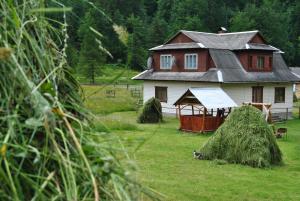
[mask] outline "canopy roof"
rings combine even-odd
[[[212,88],[191,88],[186,91],[174,104],[174,105],[187,104],[200,104],[204,106],[205,108],[209,109],[226,108],[233,107],[237,107],[238,105],[232,100],[230,96],[220,88],[219,87],[216,87]]]

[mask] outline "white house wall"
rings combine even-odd
[[[168,87],[167,93],[168,101],[167,103],[162,103],[163,111],[165,113],[169,113],[176,114],[176,109],[173,105],[178,98],[189,88],[196,87],[222,87],[225,92],[239,105],[242,105],[243,102],[252,102],[252,86],[258,86],[257,84],[228,84],[210,83],[188,82],[166,81],[144,81],[144,102],[151,98],[155,96],[155,86]],[[263,102],[272,104],[272,113],[279,113],[286,112],[286,108],[288,108],[290,113],[293,106],[293,84],[260,84],[259,86],[263,86]],[[275,93],[275,87],[285,87],[285,103],[274,103]]]

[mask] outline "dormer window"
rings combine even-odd
[[[161,55],[160,58],[160,69],[171,69],[172,67],[172,55]]]
[[[265,60],[264,56],[258,56],[257,59],[257,68],[261,70],[264,69],[264,60]]]
[[[198,55],[196,54],[185,54],[185,69],[197,69],[198,63]]]

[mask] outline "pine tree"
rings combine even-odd
[[[147,52],[145,43],[145,39],[147,35],[146,32],[145,27],[141,19],[133,15],[129,17],[128,22],[128,29],[129,33],[128,44],[128,58],[127,62],[128,66],[134,69],[139,70],[143,70],[145,67]]]
[[[95,82],[95,77],[100,74],[100,65],[106,62],[106,57],[105,53],[101,50],[97,44],[96,40],[97,36],[91,29],[91,27],[95,26],[94,18],[92,16],[90,12],[88,12],[85,17],[84,22],[80,27],[79,31],[79,35],[80,35],[82,39],[82,43],[80,51],[80,56],[79,60],[78,71],[82,73],[86,78],[90,80],[90,82],[94,84]]]

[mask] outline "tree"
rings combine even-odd
[[[229,23],[227,22],[229,21],[228,16],[229,12],[227,10],[226,6],[224,2],[219,0],[209,0],[208,2],[207,0],[207,5],[204,18],[205,20],[205,24],[211,32],[215,32],[219,29],[218,28],[222,26],[227,27]]]
[[[196,31],[203,31],[207,30],[205,26],[203,26],[203,22],[204,14],[203,10],[206,6],[206,2],[201,0],[182,0],[184,1],[179,1],[173,6],[171,14],[171,22],[169,28],[171,31],[170,35],[172,35],[180,30],[185,29]]]
[[[129,17],[128,22],[128,30],[129,34],[128,43],[128,58],[127,62],[128,66],[133,68],[134,69],[139,70],[143,70],[145,67],[146,59],[147,55],[146,44],[145,44],[147,33],[146,35],[146,30],[142,20],[138,17],[136,17],[133,15]]]
[[[289,26],[290,30],[291,37],[291,41],[293,45],[295,52],[294,58],[291,60],[291,64],[294,66],[296,65],[300,65],[300,17],[299,13],[300,7],[300,3],[298,0],[297,3],[292,7],[291,12],[291,25]]]
[[[162,44],[165,40],[167,36],[168,26],[168,25],[165,20],[161,18],[158,16],[156,16],[153,20],[149,30],[149,34],[148,41],[149,39],[148,46],[149,48],[152,47]]]
[[[289,39],[289,21],[290,23],[289,13],[286,9],[284,4],[277,0],[269,1],[271,0],[266,0],[258,7],[254,4],[248,4],[244,10],[240,12],[235,16],[231,18],[231,23],[230,30],[235,31],[255,30],[259,30],[267,41],[269,43],[279,48],[285,52],[285,58],[289,64],[292,59],[293,59],[294,49]]]
[[[84,23],[80,25],[79,34],[82,39],[82,43],[80,51],[79,65],[78,66],[79,70],[86,78],[90,80],[90,82],[94,84],[95,82],[95,77],[100,74],[100,65],[105,63],[106,59],[106,55],[101,50],[97,44],[96,36],[98,36],[92,31],[91,27],[95,26],[94,18],[92,18],[92,16],[90,12],[88,12],[85,17]]]

